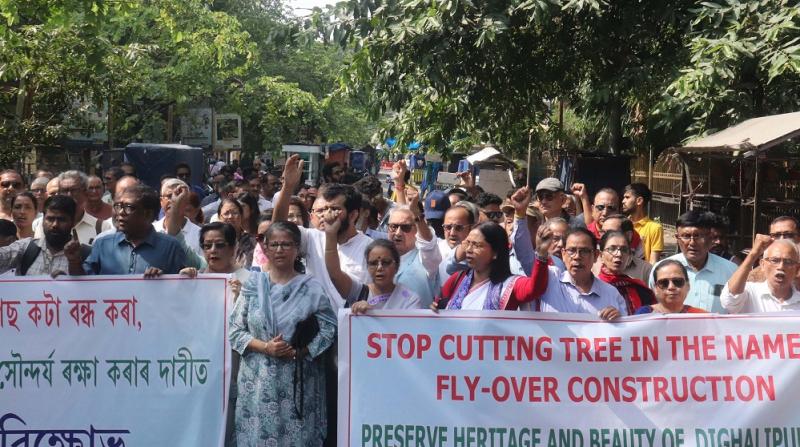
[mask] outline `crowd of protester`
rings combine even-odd
[[[229,336],[234,356],[227,437],[229,445],[336,445],[336,312],[344,307],[363,315],[375,309],[518,310],[591,314],[608,321],[635,314],[775,312],[800,309],[798,269],[798,221],[786,215],[772,221],[769,234],[757,235],[751,249],[742,254],[729,254],[722,217],[691,209],[674,221],[678,251],[666,253],[662,225],[647,215],[651,194],[645,184],[629,184],[622,192],[604,187],[591,196],[583,183],[566,186],[556,178],[542,179],[534,188],[522,187],[502,197],[483,191],[468,172],[460,174],[463,186],[420,196],[403,161],[393,164],[391,194],[387,194],[378,178],[370,175],[346,185],[343,165],[326,165],[321,185],[303,183],[303,161],[293,155],[281,171],[262,171],[260,163],[248,170],[218,162],[209,168],[207,185],[191,184],[191,168],[183,163],[162,179],[158,192],[140,181],[132,164],[109,168],[99,177],[72,170],[57,174],[41,169],[27,182],[14,170],[0,171],[0,273],[7,275],[143,275],[146,279],[166,274],[229,273],[233,301]]]

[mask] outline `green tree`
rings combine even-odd
[[[680,74],[669,85],[666,96],[656,112],[662,126],[669,129],[677,129],[682,138],[689,138],[719,130],[748,118],[778,113],[794,112],[800,109],[800,5],[797,1],[773,0],[740,1],[727,0],[720,3],[704,2],[695,10],[687,47],[690,51],[690,58],[681,68]]]
[[[618,152],[626,147],[624,135],[630,137],[644,123],[637,121],[638,115],[655,103],[686,55],[683,39],[693,1],[600,2],[587,0],[508,0],[495,2],[447,1],[362,1],[337,5],[338,20],[320,21],[324,35],[344,42],[357,50],[344,82],[346,91],[367,92],[374,116],[390,116],[384,133],[396,133],[404,140],[423,139],[438,148],[476,140],[497,142],[513,153],[525,151],[530,131],[543,141],[543,124],[552,123],[552,99],[565,99],[582,117],[603,127],[608,148]]]

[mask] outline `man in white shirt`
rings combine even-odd
[[[246,179],[248,186],[248,194],[256,200],[259,208],[259,213],[273,208],[273,203],[265,198],[260,194],[261,190],[261,181],[258,173],[254,173],[247,177]]]
[[[445,214],[443,223],[444,239],[439,239],[438,244],[442,260],[439,270],[439,281],[442,285],[449,276],[447,272],[447,267],[450,262],[450,256],[453,250],[462,243],[476,223],[478,214],[478,208],[471,203],[464,201],[460,201],[447,210]]]
[[[172,205],[173,194],[180,188],[189,189],[188,185],[183,181],[175,178],[165,179],[161,187],[160,196],[160,203],[165,217],[152,223],[155,230],[162,233],[167,233],[167,229],[169,225],[170,213],[168,212]],[[185,244],[191,248],[198,256],[203,257],[203,252],[200,245],[200,227],[193,223],[184,216],[186,210],[181,210],[179,215],[183,220],[183,224],[180,231],[182,233]]]
[[[729,280],[721,293],[720,300],[723,307],[730,313],[755,313],[800,310],[800,292],[793,287],[793,282],[797,275],[800,258],[800,252],[797,245],[789,239],[778,239],[773,241],[770,236],[758,234],[755,239],[753,247],[748,255]],[[746,282],[751,267],[764,253],[759,262],[766,278],[764,282]]]
[[[76,204],[76,216],[74,229],[77,233],[80,243],[89,245],[96,239],[97,235],[112,228],[106,221],[99,221],[85,211],[87,200],[88,177],[82,172],[76,170],[72,170],[61,173],[57,178],[58,184],[58,194],[65,195],[72,197]],[[40,239],[44,237],[41,219],[34,228],[34,237]]]
[[[341,270],[364,283],[370,282],[364,252],[372,239],[356,230],[356,222],[359,216],[361,204],[361,195],[350,185],[330,184],[317,200],[316,208],[324,214],[328,211],[337,212],[342,224],[338,234],[338,248]],[[326,236],[324,232],[324,220],[320,218],[319,229],[301,228],[301,245],[300,250],[306,257],[306,273],[320,281],[328,296],[334,309],[341,309],[345,302],[334,286],[327,272],[324,255]],[[293,191],[299,183],[302,173],[302,160],[295,154],[288,159],[284,168],[284,190]],[[273,221],[286,220],[291,196],[283,193],[276,199],[273,215]]]

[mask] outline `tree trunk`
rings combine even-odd
[[[608,123],[609,131],[609,151],[612,155],[616,155],[620,153],[623,147],[622,116],[622,106],[617,98],[612,98],[609,103]]]

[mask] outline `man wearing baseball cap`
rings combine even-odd
[[[427,195],[424,201],[424,216],[429,225],[433,228],[436,235],[439,239],[444,239],[444,233],[442,225],[445,213],[449,209],[451,204],[447,194],[443,191],[438,190],[434,190]]]
[[[566,198],[564,191],[564,185],[558,178],[550,177],[542,180],[537,184],[535,192],[537,206],[546,221],[552,218],[559,217],[563,218],[569,222],[570,228],[585,227],[585,223],[582,216],[571,216],[563,210],[563,205]]]

